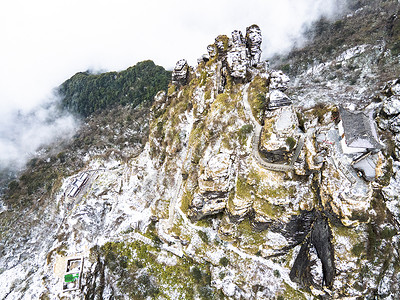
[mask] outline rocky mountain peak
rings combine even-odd
[[[262,37],[260,28],[256,25],[251,25],[246,30],[246,35],[244,38],[241,31],[237,30],[232,31],[231,38],[229,38],[225,35],[219,35],[215,40],[215,42],[207,47],[208,54],[203,55],[198,61],[199,63],[211,61],[221,62],[221,69],[220,67],[221,76],[225,76],[226,71],[235,80],[238,82],[246,82],[249,73],[249,69],[257,67],[261,61],[261,49]]]
[[[32,163],[33,169],[11,185],[17,198],[32,192],[28,184],[35,184],[48,190],[47,194],[32,194],[33,201],[20,201],[24,210],[8,209],[0,213],[0,273],[3,277],[0,290],[0,298],[9,299],[60,299],[127,299],[327,299],[358,298],[400,299],[399,277],[400,213],[400,82],[397,72],[373,98],[364,87],[356,84],[349,86],[330,76],[336,72],[361,78],[371,76],[371,69],[391,55],[382,53],[379,45],[359,45],[317,64],[290,79],[283,71],[269,69],[261,59],[261,30],[256,24],[247,28],[245,36],[236,29],[231,36],[219,35],[193,69],[183,58],[175,65],[169,90],[157,93],[147,122],[143,112],[132,113],[124,107],[90,125],[90,129],[109,134],[93,138],[102,142],[95,151],[85,147],[76,155],[82,163],[55,176],[40,172],[57,169],[73,151],[66,150],[50,160]],[[351,147],[344,123],[349,121],[357,135],[359,118],[349,118],[338,109],[339,105],[355,99],[339,93],[346,89],[369,100],[364,106],[358,103],[357,110],[364,113],[371,108],[377,112],[376,116],[369,115],[368,122],[371,127],[377,122],[379,129],[376,133],[385,148]],[[60,290],[74,279],[67,275],[66,262],[78,258],[83,262],[73,291]],[[75,142],[77,148],[91,141],[84,136]],[[135,151],[124,146],[136,143]],[[138,132],[147,135],[138,141]]]
[[[180,85],[185,85],[187,82],[189,74],[189,66],[186,59],[182,59],[177,62],[175,67],[172,73],[172,83],[179,86]]]
[[[246,32],[246,43],[248,50],[248,55],[250,60],[249,63],[250,66],[255,66],[260,62],[261,56],[261,47],[262,39],[261,30],[258,25],[253,25],[247,27]]]

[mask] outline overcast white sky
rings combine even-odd
[[[47,142],[60,135],[71,131],[75,126],[70,116],[54,119],[54,109],[37,108],[42,103],[50,100],[53,89],[77,72],[89,69],[98,70],[123,70],[145,59],[150,59],[168,69],[172,69],[178,59],[185,58],[194,66],[198,57],[205,53],[207,45],[213,43],[216,36],[222,34],[230,35],[233,30],[238,29],[245,33],[246,27],[255,23],[260,26],[263,34],[263,58],[266,59],[275,53],[289,50],[294,41],[301,39],[302,29],[323,15],[330,17],[344,10],[346,0],[205,0],[199,1],[181,0],[1,0],[0,5],[0,167],[3,161],[18,160],[22,157],[28,157],[43,141]],[[36,115],[25,116],[26,112],[36,107]],[[30,122],[20,123],[25,118]],[[16,109],[23,113],[16,114]]]
[[[187,58],[192,65],[196,64],[196,59],[206,52],[206,46],[211,43],[218,34],[229,34],[235,29],[245,31],[246,27],[254,23],[260,25],[263,35],[264,59],[276,51],[286,50],[290,45],[293,38],[299,37],[302,27],[317,19],[321,14],[332,15],[344,0],[208,0],[196,1],[184,0],[139,0],[2,0],[0,6],[0,109],[3,111],[10,107],[30,107],[43,100],[53,87],[57,86],[75,73],[89,68],[109,70],[119,70],[124,69],[144,59],[150,59],[167,68],[172,68],[178,59]]]

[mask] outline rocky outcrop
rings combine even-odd
[[[247,28],[245,39],[243,36],[242,32],[237,30],[232,32],[232,36],[230,39],[225,35],[220,35],[215,39],[215,43],[207,47],[208,54],[203,55],[198,61],[199,63],[217,59],[222,65],[218,70],[221,74],[227,70],[230,76],[237,82],[246,82],[246,77],[247,79],[249,69],[256,68],[265,68],[265,64],[261,64],[261,49],[262,37],[260,28],[256,25],[253,25]],[[226,77],[226,74],[222,75]]]
[[[295,149],[300,136],[298,132],[298,120],[295,112],[293,106],[284,106],[271,111],[266,111],[263,129],[260,142],[260,150],[266,157],[269,161],[274,162],[283,161],[289,159],[288,155]]]
[[[322,263],[323,279],[323,284],[331,289],[333,282],[335,273],[334,258],[334,252],[333,247],[331,242],[332,238],[331,230],[327,219],[319,215],[314,223],[313,228],[311,232],[311,242],[315,248],[317,252],[318,256]]]
[[[219,60],[225,63],[226,59],[226,57],[229,47],[229,38],[225,35],[220,35],[215,39],[215,43],[214,43],[216,50],[216,54]]]
[[[288,87],[288,83],[289,85],[290,78],[281,71],[279,70],[277,71],[272,71],[270,75],[270,89],[272,90],[276,90],[285,91]]]
[[[229,187],[230,183],[229,181],[230,173],[232,162],[229,154],[225,153],[221,153],[212,157],[207,163],[204,169],[204,173],[200,175],[199,180],[199,189],[201,194],[205,194],[210,192],[214,192],[216,191],[225,193],[229,191]]]
[[[291,105],[292,103],[291,99],[285,94],[281,91],[277,89],[274,89],[267,93],[268,105],[268,109],[271,110],[281,107]]]
[[[229,68],[231,71],[231,76],[237,79],[244,80],[246,76],[247,67],[248,63],[247,51],[245,41],[243,37],[241,32],[237,30],[232,32],[231,46],[229,51],[227,55],[227,60]]]
[[[246,33],[246,44],[248,49],[249,65],[250,66],[257,66],[261,59],[261,49],[262,37],[260,28],[256,25],[255,24],[248,27],[247,26]]]
[[[203,173],[199,176],[198,183],[199,191],[194,196],[192,202],[192,206],[189,212],[190,219],[196,220],[206,216],[215,214],[225,209],[228,198],[228,193],[232,187],[231,186],[233,174],[232,173],[232,161],[230,155],[226,153],[221,153],[211,157],[208,161],[206,160],[201,162],[201,168],[204,169]]]
[[[324,286],[331,288],[333,283],[335,274],[334,255],[334,251],[332,243],[332,234],[327,219],[320,214],[314,212],[314,222],[313,222],[310,236],[303,242],[301,247],[294,262],[289,277],[290,275],[291,280],[305,287],[316,286]],[[312,266],[313,266],[319,263],[315,260],[319,260],[322,266],[323,282],[315,282],[315,278],[312,274]],[[317,253],[317,257],[313,257],[312,254],[313,250]]]
[[[217,53],[217,49],[215,44],[210,44],[212,45],[207,46],[208,56],[209,54],[210,59],[212,59],[216,57]]]
[[[189,66],[186,60],[187,59],[182,59],[177,62],[175,67],[172,73],[172,83],[179,86],[183,86],[183,85],[187,84],[188,79],[189,75]]]

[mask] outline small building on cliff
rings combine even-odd
[[[368,181],[374,180],[376,175],[376,170],[378,159],[378,155],[376,155],[383,147],[379,140],[373,115],[373,110],[365,111],[351,111],[339,106],[340,121],[338,125],[341,147],[344,154],[352,155],[353,157],[352,167],[357,171],[361,172],[363,177]]]
[[[342,107],[339,107],[340,121],[338,125],[343,153],[348,154],[353,154],[371,152],[376,152],[382,149],[383,147],[377,135],[376,126],[373,117],[373,111],[371,110],[367,112],[359,111],[353,111],[347,110]]]

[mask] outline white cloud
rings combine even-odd
[[[50,97],[52,89],[77,72],[89,69],[116,70],[124,69],[144,59],[153,59],[155,63],[171,69],[178,59],[187,58],[192,65],[196,64],[196,59],[206,52],[206,46],[211,43],[218,34],[229,34],[235,29],[245,31],[246,27],[254,23],[259,25],[263,33],[264,59],[276,52],[288,51],[294,41],[300,38],[303,27],[318,19],[322,15],[332,16],[343,8],[345,0],[250,0],[246,1],[232,0],[216,0],[190,1],[176,0],[164,1],[148,0],[144,1],[126,0],[3,0],[0,5],[0,110],[2,118],[0,126],[7,120],[6,115],[17,109],[26,111],[33,108]]]

